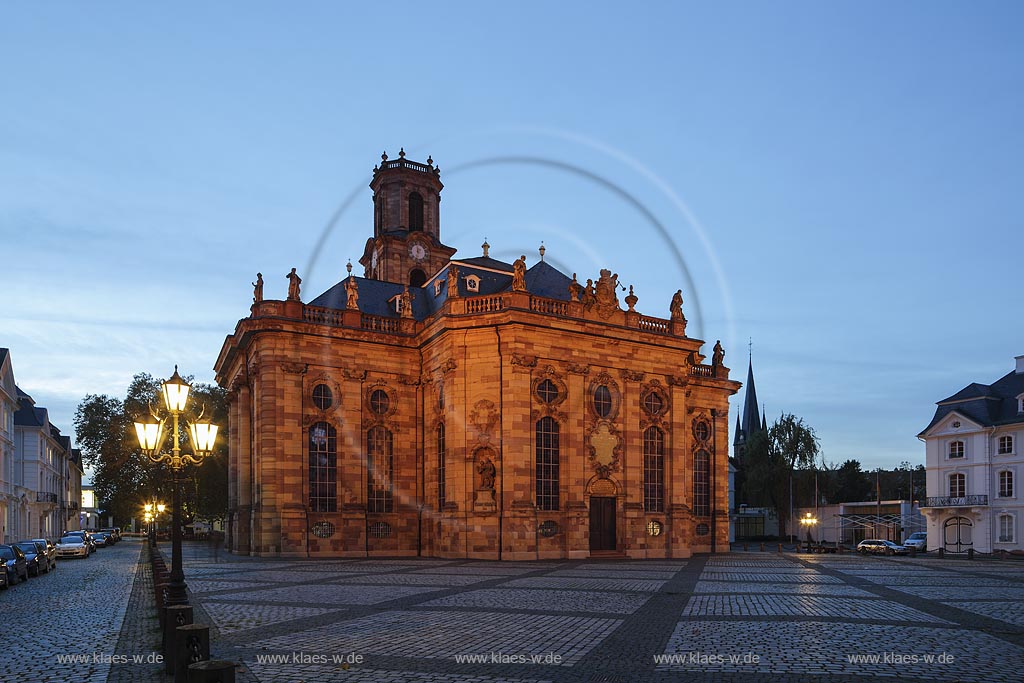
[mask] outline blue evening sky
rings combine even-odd
[[[995,381],[1024,353],[1021,307],[1024,50],[1019,3],[878,2],[810,3],[271,3],[53,3],[7,4],[0,15],[0,346],[10,347],[17,380],[67,433],[76,404],[86,392],[122,395],[132,373],[170,374],[173,364],[207,382],[224,337],[247,312],[256,271],[264,272],[267,298],[284,298],[288,269],[298,267],[306,301],[338,281],[371,232],[370,173],[382,150],[424,161],[430,153],[443,172],[442,236],[464,256],[478,255],[485,236],[500,259],[526,254],[531,266],[544,239],[548,261],[585,279],[607,266],[635,288],[641,313],[667,317],[671,293],[682,287],[691,335],[724,343],[735,378],[745,379],[750,337],[759,395],[772,421],[782,410],[800,415],[819,432],[827,461],[857,458],[868,468],[924,461],[917,438],[939,401],[972,381]]]

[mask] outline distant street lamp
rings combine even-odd
[[[819,520],[809,512],[807,512],[804,517],[799,520],[800,524],[806,528],[807,536],[807,543],[812,543],[811,531],[813,526],[817,524]]]
[[[145,455],[154,463],[168,462],[173,471],[172,566],[165,605],[188,605],[187,589],[182,568],[181,535],[181,507],[180,472],[188,464],[199,464],[212,452],[219,426],[202,420],[203,413],[189,425],[190,440],[194,453],[181,453],[181,433],[179,429],[179,417],[186,407],[191,386],[179,374],[176,366],[171,378],[163,382],[161,390],[165,408],[172,418],[171,451],[160,453],[164,438],[166,417],[160,418],[151,407],[152,422],[136,422],[135,426],[140,446]]]
[[[150,538],[150,542],[155,545],[156,537],[158,534],[158,516],[164,513],[166,506],[162,503],[158,503],[154,497],[151,503],[146,503],[143,507],[145,515],[144,520],[149,526],[147,530]]]

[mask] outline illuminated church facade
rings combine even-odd
[[[680,293],[672,298],[667,319],[640,314],[632,290],[620,302],[617,276],[606,269],[584,284],[540,259],[527,268],[525,256],[510,264],[490,257],[486,242],[481,256],[461,258],[441,240],[440,173],[433,164],[410,161],[403,154],[376,167],[373,178],[373,231],[360,260],[364,276],[349,276],[312,300],[303,303],[298,275],[293,272],[287,299],[265,300],[259,278],[251,311],[225,340],[216,364],[217,381],[229,390],[229,548],[240,554],[293,557],[420,556],[514,560],[593,557],[676,558],[728,549],[728,401],[741,385],[730,379],[720,344],[707,364],[702,341],[688,337]]]

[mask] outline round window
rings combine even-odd
[[[694,434],[699,441],[706,441],[710,435],[710,429],[706,421],[698,421],[694,426]]]
[[[647,533],[651,536],[657,536],[661,535],[662,531],[662,525],[660,521],[652,520],[648,522],[646,529],[647,529]]]
[[[318,521],[312,525],[311,532],[314,536],[325,539],[333,536],[336,530],[335,525],[326,521]]]
[[[696,536],[706,536],[710,534],[710,529],[708,525],[704,523],[701,523],[696,526]]]
[[[655,391],[647,394],[644,400],[644,409],[651,415],[659,415],[664,408],[664,403],[662,398]]]
[[[383,389],[378,389],[373,391],[370,397],[370,407],[373,412],[380,415],[387,413],[390,407],[390,398],[387,393]]]
[[[547,538],[555,536],[558,532],[559,528],[557,522],[550,520],[546,520],[540,524],[538,529],[541,536]]]
[[[602,418],[606,418],[611,414],[612,408],[612,398],[611,393],[607,385],[601,384],[594,390],[593,403],[594,409],[598,416]]]
[[[320,383],[315,386],[312,393],[312,399],[314,404],[318,409],[323,410],[330,408],[333,403],[333,394],[329,387],[325,384]]]
[[[555,383],[548,379],[544,379],[537,387],[537,394],[541,401],[550,404],[558,397],[558,390]]]

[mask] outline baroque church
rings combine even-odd
[[[351,275],[316,297],[303,302],[300,276],[292,268],[285,300],[264,299],[262,275],[254,284],[254,304],[224,343],[215,366],[217,381],[229,391],[229,549],[240,554],[291,557],[421,556],[507,560],[592,557],[673,558],[728,550],[728,400],[742,385],[730,379],[720,343],[705,363],[704,341],[687,337],[681,292],[667,300],[668,318],[640,314],[633,289],[620,302],[618,276],[606,268],[588,279],[561,272],[540,258],[528,267],[524,255],[510,264],[491,257],[486,241],[479,256],[461,258],[442,239],[440,213],[441,180],[438,167],[406,159],[403,151],[396,160],[383,156],[372,177],[373,229],[360,260],[363,276]]]

